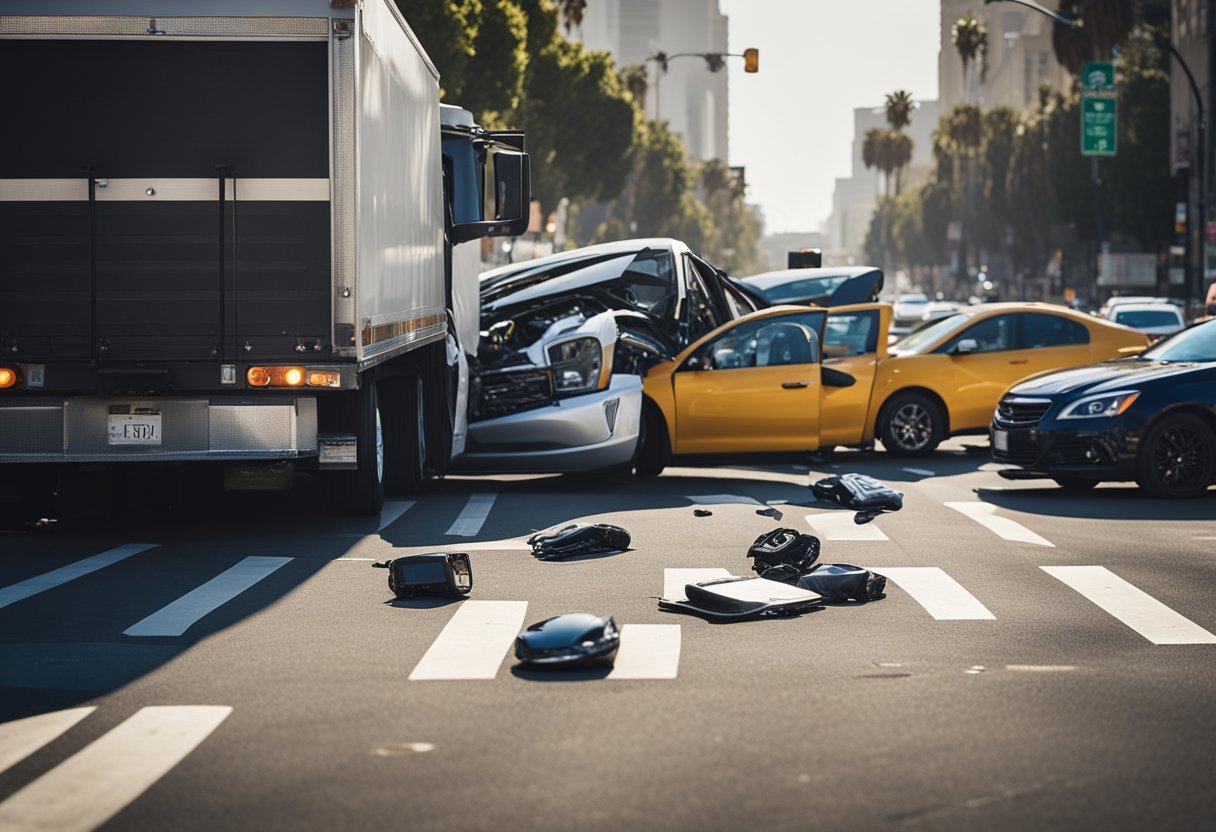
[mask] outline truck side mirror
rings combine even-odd
[[[460,223],[453,225],[450,234],[451,243],[457,244],[488,236],[518,236],[527,230],[529,218],[530,196],[530,171],[528,153],[499,150],[493,154],[495,215],[493,219],[477,222]]]

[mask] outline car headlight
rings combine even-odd
[[[1116,392],[1084,397],[1066,406],[1057,418],[1064,419],[1093,418],[1113,417],[1121,414],[1128,409],[1141,393],[1137,391],[1120,391]]]
[[[553,374],[555,391],[560,395],[590,392],[600,386],[602,376],[607,363],[605,353],[598,339],[591,337],[583,337],[553,345],[548,348],[548,355]]]

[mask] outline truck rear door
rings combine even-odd
[[[30,360],[193,361],[292,356],[298,348],[327,354],[331,340],[330,169],[329,68],[326,42],[213,41],[150,37],[146,40],[7,40],[0,49],[0,73],[7,79],[5,108],[11,117],[0,139],[0,347]]]

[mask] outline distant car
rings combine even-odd
[[[1203,493],[1216,481],[1216,320],[1191,327],[1135,357],[1038,375],[1013,387],[999,402],[992,422],[993,460],[1013,466],[998,473],[1007,479],[1051,478],[1068,490],[1087,490],[1102,481],[1135,481],[1152,495],[1170,498],[1194,497]]]
[[[955,313],[961,308],[960,304],[952,302],[940,301],[932,301],[926,305],[921,317],[921,321],[930,321],[945,317]]]
[[[1182,310],[1171,303],[1123,303],[1112,307],[1107,318],[1115,323],[1121,324],[1158,338],[1172,335],[1186,327]]]
[[[786,269],[742,278],[740,282],[760,293],[769,305],[788,304],[800,304],[834,306],[874,301],[882,290],[884,279],[883,272],[875,267],[862,266]]]
[[[930,303],[928,297],[922,293],[899,294],[894,302],[891,332],[897,336],[905,334],[918,326],[921,322],[924,314]]]
[[[1116,307],[1125,304],[1146,304],[1169,303],[1169,299],[1164,297],[1144,296],[1113,296],[1104,303],[1099,309],[1097,315],[1100,317],[1110,319],[1111,311]]]

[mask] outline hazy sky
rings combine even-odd
[[[850,175],[854,107],[881,105],[887,92],[908,88],[918,100],[936,98],[940,0],[719,0],[720,10],[729,17],[729,45],[734,54],[752,46],[760,49],[760,72],[745,75],[739,59],[732,60],[730,78],[730,165],[744,165],[749,186],[748,201],[763,206],[767,233],[816,230],[830,215],[834,178]]]

